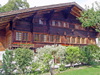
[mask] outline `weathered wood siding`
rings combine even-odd
[[[0,51],[4,51],[6,47],[6,41],[5,32],[6,34],[5,30],[0,30]]]
[[[85,30],[79,29],[81,28],[77,29],[76,30],[75,25],[77,25],[81,26],[81,24],[76,18],[76,17],[70,14],[67,14],[67,18],[65,18],[65,14],[64,16],[62,12],[55,12],[50,18],[47,16],[45,16],[41,13],[37,13],[32,19],[32,16],[24,19],[20,19],[15,21],[12,28],[13,28],[12,34],[13,38],[12,37],[14,43],[15,42],[21,42],[26,43],[24,42],[30,43],[34,43],[34,48],[40,47],[44,47],[42,46],[49,44],[47,45],[51,45],[55,43],[56,44],[67,44],[80,45],[80,44],[76,43],[78,44],[68,43],[66,42],[66,38],[67,36],[72,37],[81,37],[86,38],[86,44],[82,44],[81,45],[85,45],[88,44],[88,38],[90,38],[95,39],[98,33],[96,32],[95,31],[93,28],[85,28]],[[34,33],[36,33],[40,34],[41,37],[41,34],[46,34],[47,36],[47,40],[46,42],[38,41],[39,42],[35,41],[34,40]],[[23,37],[23,33],[26,32],[28,33],[28,39],[27,41],[23,41],[22,38],[23,38],[22,36],[21,41],[16,40],[16,32],[21,32]],[[49,35],[54,35],[54,37],[57,35],[59,35],[61,39],[59,40],[62,40],[58,43],[54,42],[49,42]],[[69,27],[63,27],[63,23],[65,22],[68,23]],[[56,25],[54,26],[52,26],[51,22],[52,20],[56,21]],[[43,20],[43,24],[39,24],[39,19],[42,19]],[[59,27],[57,24],[59,20],[61,22],[61,26]],[[41,38],[40,39],[41,41]]]
[[[11,31],[10,31],[6,33],[6,48],[9,48],[11,45],[12,39],[12,35]]]
[[[14,26],[13,27],[14,30],[23,31],[30,31],[31,30],[31,26],[30,28],[31,23],[22,19],[23,20],[18,20],[16,21]]]

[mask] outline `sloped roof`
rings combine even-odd
[[[13,20],[16,16],[20,16],[20,17],[24,18],[30,16],[38,11],[48,10],[53,9],[54,9],[62,7],[72,6],[73,5],[77,7],[82,11],[84,11],[84,9],[79,5],[75,2],[70,2],[68,3],[64,3],[51,5],[43,6],[36,7],[24,9],[12,11],[3,13],[0,13],[0,30],[3,26],[4,28],[7,24],[8,23]],[[23,15],[23,13],[24,13],[24,14]],[[23,16],[24,16],[25,17],[23,17]],[[2,27],[1,28],[1,26],[2,26]]]
[[[43,6],[36,7],[24,9],[12,11],[3,13],[0,14],[0,17],[11,15],[18,14],[26,12],[35,11],[47,9],[60,7],[65,6],[75,5],[76,6],[83,11],[85,10],[79,5],[75,2],[70,2],[68,3],[64,3],[51,5]]]

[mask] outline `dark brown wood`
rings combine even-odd
[[[83,28],[82,30],[81,23],[76,19],[78,15],[79,17],[80,15],[79,11],[80,11],[84,10],[76,4],[72,4],[74,3],[70,4],[64,5],[66,4],[53,5],[45,7],[37,7],[31,8],[24,10],[22,10],[22,13],[19,9],[16,14],[14,10],[11,15],[10,13],[7,14],[5,13],[1,15],[0,20],[0,44],[3,49],[8,48],[10,48],[23,47],[19,44],[23,43],[26,44],[34,44],[30,46],[27,45],[27,47],[31,47],[32,49],[35,48],[35,49],[39,47],[44,47],[42,46],[47,45],[60,44],[65,46],[72,45],[76,46],[79,45],[81,46],[86,45],[91,43],[90,39],[94,45],[95,43],[95,39],[99,34],[95,30],[93,27],[87,28]],[[22,38],[19,40],[16,39],[16,32],[17,32],[21,33],[20,37]],[[35,38],[35,34],[39,34],[39,41],[35,41],[34,38]],[[25,38],[24,34],[26,34],[27,32],[27,40],[23,40],[24,36]],[[53,41],[51,43],[50,39],[50,35],[54,36],[53,37]],[[45,35],[46,41],[43,42],[44,39],[42,39],[42,36]],[[82,43],[82,38],[84,39],[85,37],[85,43]],[[52,21],[55,21],[55,25],[52,25]],[[73,37],[75,37],[75,42],[71,41],[73,40]],[[80,38],[80,42],[78,44],[78,38]],[[64,22],[66,25],[66,27],[64,27]],[[57,42],[57,37],[59,38]],[[5,17],[4,14],[6,14]],[[18,34],[17,38],[19,36]],[[59,25],[60,22],[60,27]],[[14,44],[17,43],[16,45]],[[78,29],[77,27],[78,25]],[[69,41],[71,42],[68,42]]]

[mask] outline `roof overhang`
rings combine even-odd
[[[52,5],[44,6],[36,7],[24,9],[12,11],[3,13],[0,14],[0,29],[2,29],[6,27],[9,23],[10,21],[14,21],[17,17],[17,19],[25,18],[31,16],[37,12],[38,13],[42,13],[40,12],[45,13],[49,13],[49,11],[55,10],[55,12],[57,12],[65,9],[69,7],[74,6],[71,10],[71,12],[70,13],[75,16],[80,16],[79,13],[80,11],[84,11],[84,9],[79,5],[75,2],[68,2],[70,3],[65,3]]]

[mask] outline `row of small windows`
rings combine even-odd
[[[28,40],[28,33],[26,33],[16,32],[16,40],[20,40],[19,41],[21,40],[26,41]],[[23,39],[22,37],[23,35]]]
[[[37,41],[47,42],[47,35],[43,34],[34,34],[34,41],[36,41],[39,42]],[[53,35],[49,35],[49,42],[54,42],[54,36]],[[55,40],[55,42],[60,42],[60,36],[56,35]],[[41,37],[41,41],[40,39]]]
[[[86,38],[78,37],[67,37],[67,43],[80,44],[87,44],[87,42]],[[89,37],[88,44],[95,44],[95,39],[90,39]]]
[[[40,42],[38,41],[44,42],[48,42],[46,41],[52,42],[56,42],[60,43],[61,39],[60,36],[56,35],[55,36],[53,35],[49,35],[49,40],[46,34],[39,34],[35,33],[34,36],[34,41]],[[66,37],[66,41],[64,42],[68,43],[79,44],[87,44],[86,39],[87,38],[77,37]],[[22,41],[20,40],[27,41],[28,41],[28,33],[24,33],[23,31],[23,33],[19,32],[16,32],[16,40]],[[90,39],[89,37],[88,42],[88,44],[95,44],[95,39]],[[48,40],[47,41],[47,39],[48,39]]]
[[[16,32],[16,40],[21,41],[21,40],[26,41],[28,41],[28,33]],[[39,35],[41,34],[34,34],[34,41],[40,41],[40,37],[42,42],[47,42],[47,35],[43,34]],[[53,35],[49,35],[49,42],[54,42],[54,36]],[[60,36],[56,36],[55,39],[56,39],[55,42],[60,42]]]
[[[63,23],[63,27],[69,27],[69,24],[65,22],[62,22],[53,20],[52,22],[51,20],[51,25],[54,26],[59,26],[60,27]],[[39,24],[44,25],[45,24],[43,20],[39,19]]]
[[[85,38],[75,37],[67,37],[67,43],[80,44],[86,44],[86,39]]]
[[[65,27],[69,28],[69,23],[65,22],[58,21],[52,20],[50,24],[50,25],[55,26],[62,27],[62,24],[64,28]],[[80,26],[82,25],[75,25],[75,29],[80,29],[84,30],[86,29]],[[44,20],[39,19],[39,24],[44,25],[45,25]]]

